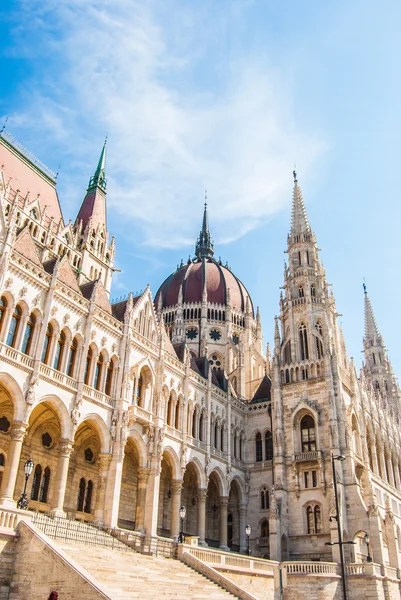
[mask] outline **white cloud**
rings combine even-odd
[[[292,86],[260,56],[238,57],[225,51],[218,41],[221,32],[235,26],[248,2],[233,1],[218,7],[205,1],[202,10],[180,2],[143,2],[132,0],[66,0],[55,4],[30,2],[29,12],[20,15],[20,27],[31,20],[32,34],[36,30],[40,54],[50,47],[49,70],[40,85],[36,85],[22,114],[16,114],[14,124],[42,133],[42,143],[53,144],[55,135],[65,152],[68,145],[71,155],[63,158],[62,169],[69,170],[61,193],[71,205],[77,190],[77,177],[88,176],[98,151],[99,139],[103,132],[109,135],[108,173],[109,179],[109,205],[127,220],[139,222],[143,229],[145,244],[169,247],[187,244],[199,224],[205,187],[213,215],[213,234],[217,241],[231,241],[257,226],[289,202],[290,174],[295,158],[305,174],[325,148],[320,140],[298,129],[292,115]],[[212,21],[207,9],[214,11]],[[32,26],[32,13],[37,16]]]

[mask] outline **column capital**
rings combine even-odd
[[[221,507],[227,507],[228,505],[229,497],[227,496],[220,496],[219,501]]]
[[[10,434],[12,440],[21,441],[23,441],[24,437],[25,437],[28,426],[29,425],[25,422],[21,421],[14,421],[12,425]]]
[[[98,459],[98,465],[99,471],[106,471],[109,469],[111,462],[112,458],[112,454],[106,453],[100,453]]]
[[[146,483],[148,479],[150,473],[150,469],[148,468],[138,468],[137,473],[138,481],[140,482],[144,482]]]
[[[183,480],[173,480],[171,483],[171,487],[173,494],[177,494],[181,492],[183,484]]]
[[[73,447],[74,441],[69,439],[60,439],[59,442],[59,456],[70,457]]]

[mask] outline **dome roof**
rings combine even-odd
[[[204,285],[206,279],[207,298],[208,302],[227,306],[227,290],[230,289],[230,305],[235,310],[245,312],[248,297],[253,316],[253,308],[252,301],[247,290],[240,280],[227,268],[223,266],[213,259],[198,259],[181,267],[167,278],[158,290],[155,301],[157,307],[160,294],[162,294],[162,304],[163,308],[177,305],[180,287],[182,284],[183,298],[183,303],[201,303]]]

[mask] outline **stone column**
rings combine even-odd
[[[205,535],[206,507],[207,489],[199,489],[198,492],[198,538],[199,536],[198,544],[201,546],[206,546]]]
[[[148,539],[157,535],[158,512],[160,480],[161,466],[161,456],[160,459],[156,458],[152,459],[146,493],[146,500],[144,522],[145,533]]]
[[[66,488],[70,457],[73,446],[73,441],[68,439],[61,439],[59,443],[59,454],[52,501],[51,513],[55,516],[65,517],[65,513],[63,509],[64,505],[64,500]]]
[[[181,493],[183,484],[183,480],[173,480],[171,484],[172,496],[171,522],[171,537],[174,539],[178,538],[180,530],[180,520],[179,511],[181,503]]]
[[[389,478],[389,484],[394,487],[395,487],[394,475],[392,462],[391,457],[392,456],[388,453],[385,457],[386,464],[387,466],[387,470]]]
[[[377,455],[376,446],[374,442],[371,442],[370,447],[372,459],[372,463],[373,471],[376,475],[379,475],[379,473],[378,459]]]
[[[400,491],[401,491],[401,486],[400,475],[398,467],[398,465],[396,462],[394,470],[395,476],[395,485],[397,490]]]
[[[135,528],[136,531],[144,532],[144,519],[146,500],[146,491],[148,479],[149,477],[150,469],[146,468],[138,468],[137,476],[138,480],[137,501],[136,505]]]
[[[385,461],[384,453],[382,449],[380,449],[378,459],[380,462],[382,477],[384,481],[388,482],[387,477]]]
[[[99,455],[98,462],[98,481],[95,505],[94,518],[94,522],[100,525],[104,525],[104,515],[105,495],[107,478],[110,465],[112,457],[112,455],[108,453],[104,453]]]
[[[25,436],[28,424],[20,421],[15,421],[12,426],[11,431],[11,441],[10,441],[6,464],[4,469],[2,483],[0,499],[0,506],[9,506],[15,508],[15,501],[13,500],[15,485],[17,477],[21,454],[23,440]]]
[[[246,534],[245,530],[247,523],[246,524],[247,516],[247,503],[241,503],[239,508],[240,520],[240,525],[239,523],[240,531],[240,553],[245,553],[247,550],[247,545]]]
[[[227,545],[227,525],[228,503],[228,496],[221,496],[220,499],[220,543],[219,547],[220,549],[228,551],[229,549]]]

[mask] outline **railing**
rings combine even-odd
[[[183,437],[183,436],[182,432],[179,431],[173,427],[167,425],[166,428],[166,434],[172,437],[177,438],[181,440]]]
[[[152,414],[148,411],[141,407],[137,405],[131,405],[129,408],[130,417],[133,417],[135,420],[144,421],[147,423],[151,423],[152,421]]]
[[[346,564],[345,568],[347,576],[359,576],[363,575],[372,576],[379,576],[383,575],[382,570],[383,568],[387,571],[390,567],[381,567],[381,565],[372,562],[370,563],[356,563]],[[397,579],[397,569],[393,569],[395,577]]]
[[[83,394],[92,399],[102,404],[105,404],[109,406],[114,406],[114,400],[109,396],[89,386],[84,384],[83,387]]]
[[[286,570],[288,575],[318,574],[331,575],[339,575],[340,573],[339,567],[335,563],[323,562],[304,562],[301,561],[297,562],[286,562],[282,564]]]
[[[185,551],[204,563],[212,565],[216,567],[220,567],[225,569],[229,568],[249,572],[255,571],[262,572],[269,575],[273,575],[273,569],[277,566],[277,562],[270,561],[263,559],[249,558],[245,556],[216,550],[185,545]]]
[[[9,346],[4,343],[0,343],[0,354],[6,362],[12,363],[16,363],[21,366],[25,367],[28,369],[33,369],[33,359],[29,356]]]
[[[304,462],[308,461],[319,460],[321,457],[321,451],[311,451],[307,452],[299,452],[294,454],[294,460],[297,462]]]
[[[42,377],[51,381],[52,382],[54,381],[63,386],[74,391],[77,390],[77,381],[63,373],[43,363],[41,363],[39,368],[39,372]]]
[[[31,515],[25,511],[17,509],[12,509],[0,508],[0,528],[10,529],[14,530],[17,525],[22,518],[29,520],[31,519]]]
[[[122,531],[116,528],[109,529],[99,525],[84,523],[66,518],[58,517],[53,517],[43,513],[38,512],[33,515],[32,522],[45,534],[54,539],[60,539],[66,541],[71,541],[81,543],[85,545],[117,548],[121,550],[130,550],[129,537],[127,534],[132,533]]]
[[[206,443],[201,441],[194,438],[193,437],[192,444],[192,445],[198,448],[206,450],[207,446],[207,444]]]

